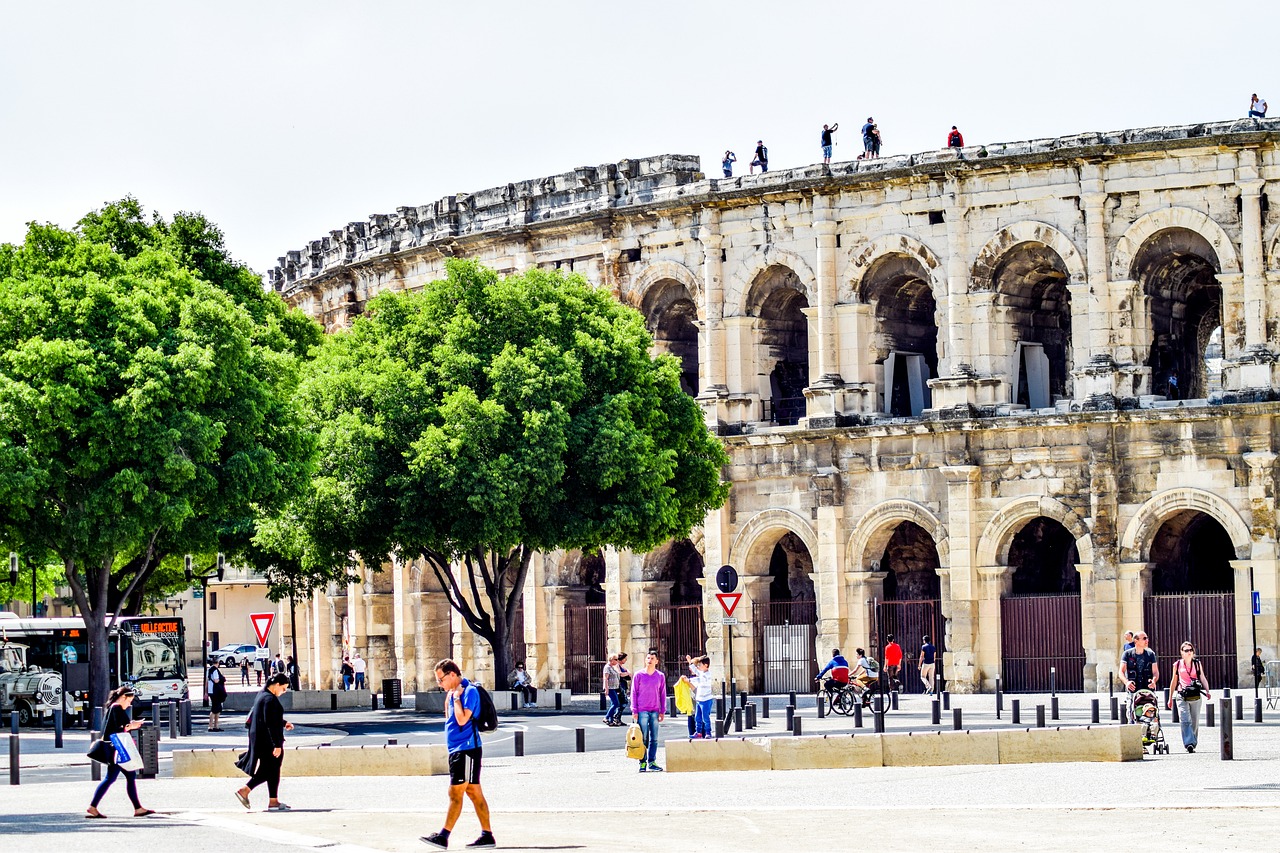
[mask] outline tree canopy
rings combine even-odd
[[[538,269],[503,278],[471,261],[450,261],[446,277],[416,293],[381,293],[348,331],[333,336],[309,367],[302,391],[320,438],[321,456],[312,491],[313,513],[308,529],[325,563],[353,550],[375,567],[391,552],[405,559],[425,557],[452,606],[494,648],[500,685],[509,667],[509,632],[532,553],[560,548],[594,550],[606,545],[644,549],[687,533],[728,496],[719,472],[728,459],[719,441],[706,430],[699,406],[680,389],[680,365],[672,358],[650,356],[651,339],[639,314],[578,277]]]

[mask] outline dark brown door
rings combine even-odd
[[[1178,649],[1183,641],[1190,640],[1195,646],[1211,691],[1224,687],[1236,688],[1238,679],[1235,622],[1235,602],[1233,593],[1152,595],[1144,601],[1144,629],[1148,634],[1151,648],[1156,651],[1165,686],[1172,677],[1171,668],[1179,658]]]
[[[658,650],[661,668],[666,676],[668,688],[672,688],[681,675],[688,673],[685,655],[697,657],[705,653],[707,637],[701,604],[652,607],[650,611],[650,632],[651,642]]]
[[[1083,690],[1083,674],[1085,658],[1082,640],[1081,607],[1080,595],[1032,595],[1004,597],[1001,601],[1002,655],[1002,689],[1006,692],[1050,692],[1051,684],[1059,692],[1078,692]]]
[[[919,676],[919,659],[923,636],[928,635],[937,651],[936,676],[942,676],[941,655],[945,650],[945,620],[941,614],[940,600],[921,600],[917,601],[893,601],[879,602],[876,607],[876,634],[872,641],[873,655],[884,666],[884,648],[891,633],[903,650],[903,661],[899,680],[905,693],[923,693],[925,687]],[[852,650],[845,650],[845,656],[853,663]]]
[[[572,604],[565,607],[566,658],[565,665],[567,687],[574,693],[591,693],[600,691],[603,667],[607,657],[606,609],[604,605],[586,605]]]

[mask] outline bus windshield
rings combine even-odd
[[[153,620],[121,621],[122,669],[126,680],[177,679],[185,680],[187,676],[183,652],[182,622],[173,620],[151,619]]]

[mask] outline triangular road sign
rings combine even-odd
[[[268,645],[267,641],[272,627],[275,616],[275,613],[257,613],[249,615],[259,646],[264,647]]]
[[[726,617],[732,616],[734,611],[742,596],[742,593],[716,593],[716,597],[722,608]]]

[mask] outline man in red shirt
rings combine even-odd
[[[896,642],[894,635],[890,634],[887,636],[888,642],[884,649],[885,672],[887,676],[890,691],[900,691],[902,685],[898,679],[903,655],[903,650]]]
[[[947,147],[952,148],[959,149],[964,147],[963,137],[957,127],[953,125],[947,139]]]

